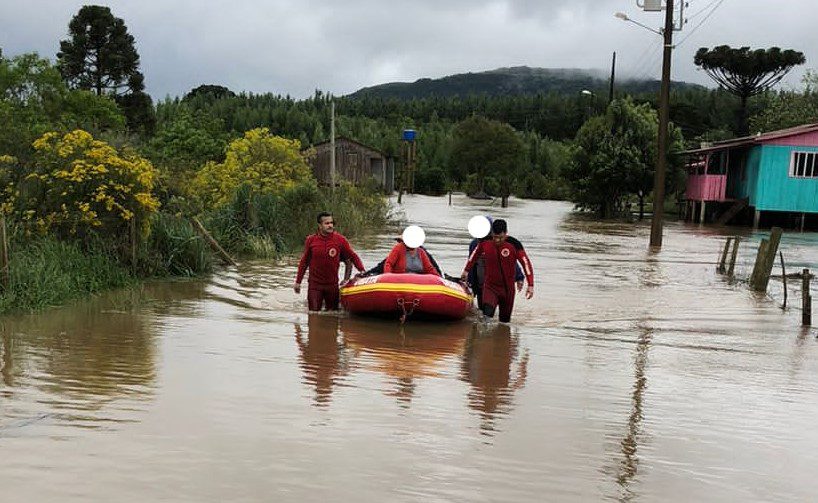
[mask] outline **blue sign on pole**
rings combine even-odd
[[[412,129],[407,129],[403,130],[403,140],[406,141],[415,141],[416,137],[416,131]]]

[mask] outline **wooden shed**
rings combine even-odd
[[[374,178],[388,194],[395,190],[395,174],[394,159],[376,149],[346,137],[338,136],[335,143],[336,183],[345,180],[357,185]],[[313,146],[315,153],[309,161],[316,179],[321,185],[331,185],[331,159],[332,151],[331,142],[327,140]]]

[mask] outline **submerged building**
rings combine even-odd
[[[711,222],[721,224],[751,224],[755,226],[781,225],[792,228],[818,227],[818,124],[807,125],[714,143],[682,153],[686,156],[687,180],[684,211],[687,220],[702,223]]]

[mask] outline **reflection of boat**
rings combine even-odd
[[[472,295],[463,285],[438,276],[407,273],[403,274],[386,273],[379,275],[354,279],[341,288],[340,292],[342,304],[350,313],[386,316],[404,316],[413,315],[417,317],[444,319],[463,319],[472,305]]]
[[[356,357],[363,357],[366,366],[389,376],[400,379],[409,379],[439,375],[444,360],[462,353],[466,341],[472,330],[472,323],[458,322],[441,324],[426,323],[410,324],[399,328],[384,321],[355,318],[346,318],[341,320],[341,329],[345,343],[353,350]]]

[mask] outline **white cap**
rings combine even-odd
[[[474,238],[481,239],[489,235],[491,228],[491,224],[488,218],[482,215],[479,215],[472,217],[468,223],[468,230],[470,235]]]
[[[410,248],[417,248],[423,245],[425,241],[425,231],[420,227],[416,225],[411,225],[404,230],[402,234],[402,238],[405,245]]]

